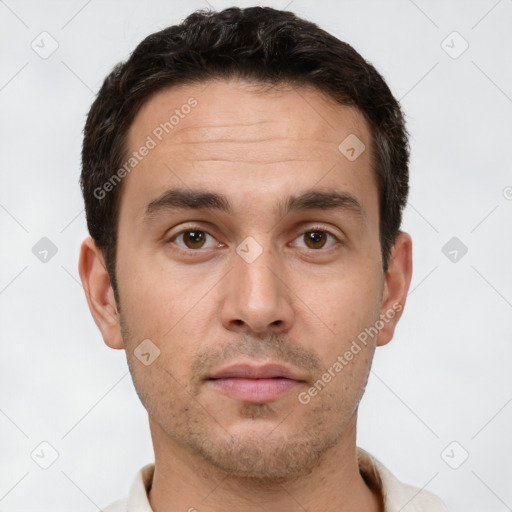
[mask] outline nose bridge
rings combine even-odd
[[[234,261],[234,267],[227,285],[222,311],[222,320],[225,327],[232,329],[236,326],[256,332],[261,332],[277,326],[281,329],[288,329],[293,319],[293,313],[286,287],[279,277],[279,271],[281,267],[269,245],[265,247],[257,242],[254,238],[248,237],[238,245]]]
[[[270,309],[272,303],[276,304],[280,292],[280,288],[278,280],[275,273],[277,272],[270,270],[277,265],[272,265],[272,256],[269,251],[261,254],[256,260],[251,263],[244,261],[238,262],[241,290],[239,291],[246,300],[246,304],[261,308],[264,304]]]

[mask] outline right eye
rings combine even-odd
[[[175,243],[181,248],[187,250],[196,250],[206,248],[214,247],[215,244],[207,246],[208,240],[215,241],[215,238],[209,234],[205,231],[200,229],[187,229],[180,232],[173,236],[169,241]]]

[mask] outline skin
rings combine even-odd
[[[402,311],[398,311],[307,405],[298,401],[298,394],[309,389],[363,331],[396,305],[404,306],[412,272],[410,236],[400,232],[393,249],[387,274],[383,272],[379,233],[378,193],[372,163],[370,131],[363,117],[355,108],[341,106],[312,88],[281,87],[262,91],[243,81],[231,80],[169,88],[148,99],[132,123],[128,139],[129,152],[137,150],[157,126],[192,96],[199,102],[124,179],[120,208],[116,270],[121,304],[116,304],[102,253],[90,237],[81,246],[79,271],[91,311],[108,347],[125,350],[137,392],[148,412],[155,455],[155,473],[149,499],[155,512],[173,512],[195,508],[199,511],[383,511],[381,498],[368,487],[359,472],[356,455],[357,408],[365,388],[375,348],[390,342]],[[295,371],[302,381],[290,392],[267,404],[248,403],[222,393],[206,378],[234,362],[257,362],[278,362]],[[229,202],[232,211],[184,208],[159,211],[144,221],[145,207],[172,187],[222,193]],[[288,196],[297,196],[310,189],[351,194],[362,210],[317,208],[285,213],[278,210]],[[366,150],[352,163],[337,148],[350,133],[366,144]],[[135,357],[135,348],[148,337],[161,353],[148,367]],[[248,235],[255,239],[263,252],[249,264],[235,250]],[[315,231],[323,243],[311,243],[307,230]],[[204,245],[197,244],[197,230],[202,230]]]

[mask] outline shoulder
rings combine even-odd
[[[377,459],[369,453],[358,446],[357,453],[361,473],[365,479],[373,486],[379,490],[383,499],[386,512],[449,512],[446,506],[439,497],[428,491],[403,482],[393,475],[390,470],[386,467]]]
[[[103,509],[102,510],[101,512],[127,512],[127,501],[126,499],[122,499],[115,502]]]
[[[103,512],[152,512],[148,499],[147,493],[151,487],[154,470],[154,463],[145,466],[138,471],[132,483],[128,498],[119,500],[113,503],[106,508],[101,511]]]
[[[388,487],[386,498],[389,505],[389,512],[399,511],[404,512],[449,512],[448,508],[440,498],[431,492],[400,481],[394,477],[394,481],[393,485]]]

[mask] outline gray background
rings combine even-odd
[[[512,1],[302,1],[264,2],[278,8],[287,7],[350,43],[380,70],[405,109],[411,136],[411,193],[403,224],[414,240],[414,272],[410,296],[393,342],[377,351],[367,390],[360,407],[358,444],[377,456],[399,478],[440,495],[453,512],[511,511],[512,338],[510,332],[512,300],[512,175],[510,162],[512,102]],[[79,244],[87,235],[82,199],[78,184],[82,130],[86,113],[107,72],[151,32],[177,22],[197,8],[256,5],[252,2],[200,1],[0,1],[1,66],[0,73],[0,182],[0,339],[0,511],[94,511],[125,495],[138,468],[153,459],[146,414],[134,391],[123,352],[107,349],[89,313],[77,272]],[[41,261],[47,241],[39,242],[46,236],[58,250]],[[44,59],[40,54],[51,49],[58,42],[56,52]],[[40,467],[52,462],[53,449],[60,455],[47,470]],[[442,249],[453,236],[455,245]]]

